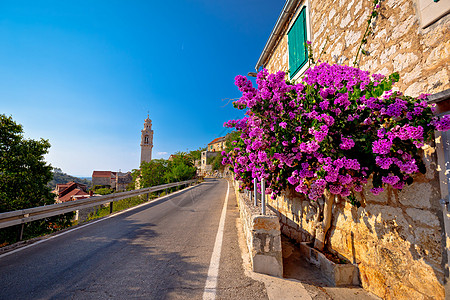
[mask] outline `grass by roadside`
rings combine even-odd
[[[157,198],[159,197],[156,194],[153,193],[149,194],[148,201],[146,195],[137,196],[117,201],[114,202],[113,207],[113,213],[121,211],[138,205]],[[96,212],[90,213],[87,220],[85,221],[88,221],[104,217],[109,215],[110,213],[110,208],[108,204],[107,206],[99,208]],[[164,195],[164,191],[161,195],[161,196]]]

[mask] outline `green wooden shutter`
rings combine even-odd
[[[306,28],[306,8],[304,7],[299,14],[296,20],[288,33],[289,60],[290,77],[292,78],[301,68],[306,63],[308,58],[306,44],[307,39]]]

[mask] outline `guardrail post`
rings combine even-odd
[[[24,227],[25,223],[22,223],[19,230],[19,241],[22,241],[23,237]]]
[[[110,202],[110,214],[114,213],[113,212],[113,202]]]
[[[261,207],[262,215],[265,215],[266,213],[266,207],[265,190],[265,180],[263,177],[261,180]]]
[[[147,193],[146,196],[146,201],[149,201],[149,193]]]
[[[254,187],[254,204],[256,207],[258,203],[257,202],[257,180],[255,177],[253,181]]]

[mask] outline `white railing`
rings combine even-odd
[[[8,212],[0,213],[0,228],[4,228],[20,224],[24,224],[29,222],[54,216],[82,209],[109,203],[111,208],[113,202],[131,197],[150,193],[174,187],[186,185],[197,182],[197,180],[188,180],[190,181],[177,182],[130,191],[100,196],[96,196],[84,199],[49,205]]]

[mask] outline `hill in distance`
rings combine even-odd
[[[80,178],[69,175],[65,173],[59,168],[54,168],[53,171],[53,180],[52,180],[47,184],[50,188],[55,189],[57,184],[63,184],[72,181],[83,184],[87,185],[87,186],[89,190],[92,186],[92,181],[84,178]]]

